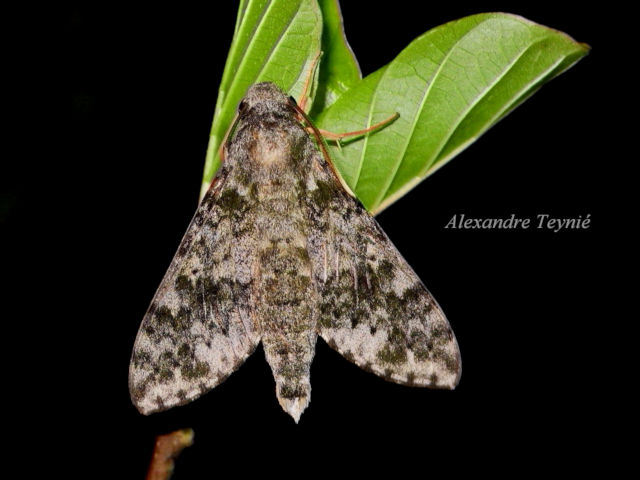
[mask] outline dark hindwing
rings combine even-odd
[[[396,383],[439,388],[454,388],[460,379],[461,363],[458,345],[448,321],[437,303],[373,218],[357,200],[346,192],[323,157],[318,154],[308,182],[307,208],[312,222],[309,250],[313,266],[314,282],[319,293],[318,331],[320,336],[333,348],[359,366]]]
[[[142,413],[148,414],[190,401],[220,383],[252,353],[259,341],[250,317],[251,274],[247,270],[251,260],[250,246],[237,240],[243,233],[242,210],[250,207],[235,187],[229,171],[223,168],[214,185],[203,199],[158,290],[143,320],[135,342],[130,367],[129,384],[132,401]]]

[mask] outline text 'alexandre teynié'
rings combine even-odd
[[[449,229],[460,229],[464,230],[485,229],[503,229],[507,230],[518,229],[542,229],[557,232],[564,230],[585,230],[591,227],[591,213],[584,216],[580,215],[576,217],[564,218],[553,217],[549,214],[538,214],[533,218],[518,217],[513,213],[509,217],[495,218],[480,218],[468,217],[464,214],[454,214],[444,228]]]

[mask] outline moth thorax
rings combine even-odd
[[[270,130],[266,131],[260,130],[254,131],[254,138],[255,142],[252,149],[252,157],[260,166],[274,168],[284,168],[290,161],[291,153],[291,142],[290,138],[285,131],[279,130]]]

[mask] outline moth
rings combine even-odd
[[[297,423],[310,400],[310,370],[318,335],[351,362],[392,382],[415,386],[453,389],[460,379],[461,363],[457,342],[443,311],[370,214],[342,184],[320,138],[312,138],[303,111],[273,83],[253,84],[239,105],[235,128],[224,146],[224,162],[198,209],[142,322],[134,345],[129,374],[129,386],[133,404],[145,415],[190,402],[224,381],[261,343],[275,380],[277,400]]]

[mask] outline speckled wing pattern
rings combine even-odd
[[[233,236],[245,225],[240,211],[221,208],[236,191],[227,187],[228,171],[223,170],[203,200],[143,320],[136,339],[130,366],[129,384],[132,400],[142,413],[148,414],[189,402],[220,383],[240,365],[253,351],[260,341],[249,315],[252,278],[246,269],[253,255],[250,244],[231,250]]]
[[[460,357],[457,342],[441,309],[372,217],[343,187],[335,171],[300,121],[303,114],[274,84],[263,83],[252,86],[239,106],[237,126],[226,145],[224,164],[200,205],[139,329],[130,365],[129,385],[133,403],[145,415],[189,402],[217,385],[242,364],[261,341],[275,380],[277,401],[297,422],[311,399],[310,369],[318,335],[350,361],[395,383],[442,388],[455,388],[460,376]]]
[[[441,308],[377,223],[357,200],[348,194],[334,178],[330,169],[319,167],[316,182],[323,193],[316,196],[309,204],[313,226],[309,244],[315,283],[319,292],[318,319],[318,333],[331,347],[362,368],[395,383],[417,386],[452,389],[458,384],[461,370],[461,362],[457,341]]]

